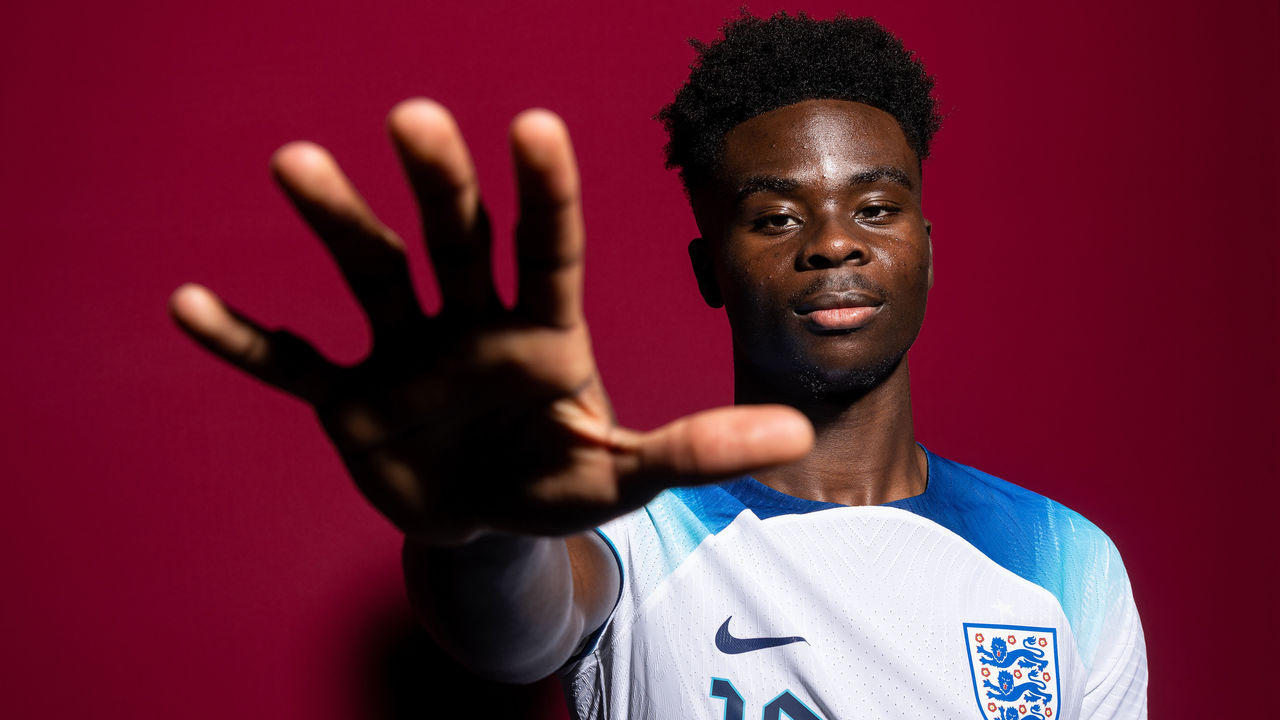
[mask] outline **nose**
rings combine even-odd
[[[870,259],[870,249],[861,236],[858,228],[850,222],[846,223],[837,218],[832,218],[815,224],[810,224],[808,237],[797,259],[803,269],[828,269],[838,267],[846,263],[858,265],[866,264]]]

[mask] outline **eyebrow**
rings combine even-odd
[[[910,177],[901,169],[890,166],[877,166],[854,174],[847,183],[851,185],[871,184],[883,181],[891,182],[902,186],[909,190],[914,190]]]
[[[786,193],[793,192],[802,184],[796,180],[773,175],[761,175],[748,178],[739,187],[736,193],[736,201],[741,202],[751,195],[762,192]],[[863,185],[886,181],[899,185],[909,190],[915,190],[910,178],[902,169],[890,166],[876,166],[856,173],[847,180],[847,186]]]
[[[787,193],[795,191],[801,185],[798,181],[777,176],[768,175],[750,177],[739,186],[736,195],[736,199],[739,203],[751,195],[762,192]]]

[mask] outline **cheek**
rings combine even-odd
[[[932,287],[932,265],[927,256],[915,259],[917,260],[909,266],[902,269],[907,279],[916,289],[923,296]]]
[[[720,265],[719,277],[726,304],[736,306],[768,307],[782,301],[774,295],[784,291],[779,287],[786,279],[786,262],[779,251],[769,252],[756,252],[746,256],[731,256],[724,258]]]
[[[909,253],[887,253],[881,259],[883,265],[889,272],[891,288],[896,299],[896,304],[910,315],[922,316],[929,291],[932,286],[932,269],[931,258],[927,244]]]
[[[903,288],[908,288],[912,306],[916,308],[918,313],[922,314],[927,301],[927,297],[932,285],[932,277],[929,263],[923,263],[908,268],[904,280]]]

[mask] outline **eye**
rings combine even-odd
[[[753,231],[769,234],[774,234],[787,231],[800,226],[800,221],[794,216],[782,213],[774,213],[759,217],[752,221],[752,227]]]
[[[857,211],[856,216],[859,220],[875,223],[888,221],[892,216],[897,214],[898,210],[895,206],[884,204],[867,205]]]

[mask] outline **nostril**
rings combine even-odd
[[[864,248],[860,244],[852,243],[851,247],[831,248],[829,252],[821,250],[809,253],[805,259],[807,266],[816,269],[831,269],[846,263],[861,264],[866,257]]]
[[[822,254],[814,254],[809,257],[808,264],[812,267],[818,269],[829,269],[835,266],[835,263],[828,257]]]

